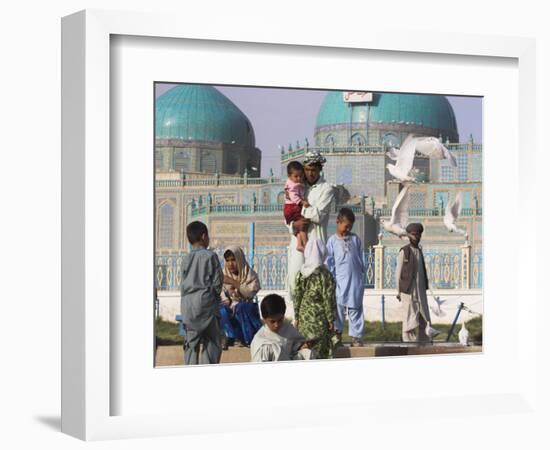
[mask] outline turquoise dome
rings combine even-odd
[[[327,93],[317,116],[316,128],[330,125],[356,123],[372,123],[403,124],[407,123],[432,128],[457,132],[456,120],[453,109],[447,99],[441,95],[429,95],[378,93],[373,94],[373,102],[366,104],[357,104],[353,109],[353,115],[350,119],[350,104],[343,101],[343,92],[337,91]]]
[[[224,95],[212,86],[200,85],[178,85],[158,97],[156,101],[156,122],[155,126],[156,138],[165,139],[177,139],[199,141],[211,141],[234,144],[250,147],[255,147],[255,135],[250,121],[242,111]]]

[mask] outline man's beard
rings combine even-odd
[[[315,184],[319,181],[320,177],[320,176],[316,178],[315,181],[311,182],[310,181],[306,179],[307,184],[310,186],[311,186]]]

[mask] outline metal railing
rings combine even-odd
[[[192,217],[195,217],[208,214],[240,214],[263,213],[271,213],[282,212],[284,205],[280,204],[216,204],[214,205],[203,205],[192,208],[191,213]],[[355,213],[363,214],[367,213],[372,214],[376,217],[391,217],[392,212],[390,208],[377,208],[371,209],[369,203],[354,205],[343,204],[334,206],[333,210],[336,211],[343,207],[349,208]],[[446,210],[439,208],[417,208],[409,210],[409,217],[429,217],[444,216]],[[482,208],[464,208],[461,212],[461,216],[482,216]]]
[[[446,250],[438,249],[424,249],[425,262],[431,287],[435,289],[456,289],[461,287],[461,281],[464,276],[461,264],[461,250],[456,248]],[[253,260],[253,266],[259,277],[262,289],[282,290],[286,288],[288,267],[286,248],[281,248],[282,252],[254,253]],[[373,247],[364,250],[365,274],[365,289],[371,289],[375,288],[375,273],[382,273],[382,289],[395,289],[395,271],[399,247],[385,247],[384,252],[384,257],[381,262],[382,267],[377,267],[377,261]],[[156,257],[155,264],[156,283],[159,290],[176,290],[180,289],[182,278],[181,266],[184,253],[168,256],[162,255]],[[481,289],[483,282],[482,252],[479,248],[473,254],[469,267],[470,289]],[[219,258],[222,265],[224,264],[223,249],[213,249]]]
[[[247,185],[251,186],[258,185],[265,185],[275,183],[279,183],[282,181],[277,177],[272,176],[255,178],[246,176],[236,177],[231,177],[215,175],[211,177],[192,178],[188,179],[183,175],[181,179],[175,180],[165,180],[159,179],[154,181],[157,188],[190,187],[219,186],[224,186]]]

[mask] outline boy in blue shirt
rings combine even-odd
[[[363,257],[363,247],[360,239],[352,230],[355,220],[355,216],[352,210],[348,208],[342,208],[339,212],[336,223],[336,234],[331,236],[327,242],[327,259],[326,263],[336,282],[337,317],[334,324],[338,342],[340,344],[346,312],[349,320],[349,334],[352,339],[352,346],[363,346],[364,318],[363,309],[364,275],[365,271]]]

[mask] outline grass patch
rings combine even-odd
[[[383,330],[381,321],[365,322],[364,332],[364,342],[368,343],[373,342],[400,342],[401,338],[402,322],[386,322]],[[482,317],[476,317],[466,321],[466,326],[469,332],[469,336],[470,342],[478,345],[482,344]],[[433,327],[441,332],[434,340],[434,342],[442,342],[446,341],[449,329],[451,328],[451,324],[434,324]],[[458,334],[461,328],[461,321],[455,325],[455,327],[448,342],[458,342]],[[352,342],[348,334],[348,323],[346,322],[343,329],[342,338],[344,342]]]
[[[401,322],[386,322],[383,330],[380,320],[371,322],[365,321],[364,343],[381,342],[401,342]],[[179,335],[179,324],[157,319],[155,328],[156,340],[156,345],[183,345],[183,337]],[[465,322],[470,334],[470,342],[478,345],[482,345],[482,317],[477,317]],[[450,328],[450,324],[435,324],[434,327],[442,333],[435,338],[434,342],[445,342]],[[461,327],[461,323],[457,323],[449,341],[450,342],[458,342],[458,333]],[[344,324],[343,337],[343,342],[352,342],[348,334],[348,324]]]
[[[159,318],[155,322],[155,327],[156,345],[183,345],[184,337],[179,335],[179,324],[177,323],[165,321]]]

